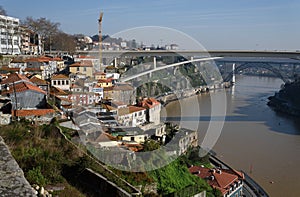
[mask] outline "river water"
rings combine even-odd
[[[279,79],[275,78],[251,76],[237,76],[236,83],[234,87],[225,91],[213,91],[209,93],[173,102],[167,105],[163,114],[169,117],[185,117],[182,125],[191,129],[197,129],[199,133],[199,140],[201,145],[201,139],[206,135],[209,124],[209,115],[211,112],[211,104],[216,104],[211,98],[216,97],[222,99],[217,103],[221,106],[226,105],[227,107],[225,121],[220,135],[212,149],[220,159],[227,163],[237,170],[242,170],[246,172],[268,192],[270,196],[287,197],[296,197],[300,196],[300,119],[293,118],[276,112],[267,106],[268,97],[274,94],[274,92],[279,90],[283,81]],[[199,102],[195,106],[195,99]],[[201,118],[199,122],[199,109]]]

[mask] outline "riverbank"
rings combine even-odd
[[[214,90],[231,88],[232,87],[232,83],[230,82],[225,82],[217,84],[216,84],[209,86],[201,86],[197,88],[193,89],[191,89],[181,90],[176,92],[158,96],[155,98],[158,100],[165,106],[174,101],[175,101],[191,97],[197,95],[207,93],[210,91]]]
[[[300,117],[300,103],[299,99],[300,95],[300,79],[298,79],[293,82],[284,84],[284,85],[280,91],[275,93],[275,95],[268,98],[269,100],[268,105],[274,109],[275,111],[279,111],[290,115]]]

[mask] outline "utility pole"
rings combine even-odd
[[[15,106],[14,115],[17,119],[17,113],[18,107],[17,102],[17,98],[15,86],[15,82],[13,82],[13,89],[15,100]]]
[[[103,70],[102,69],[101,65],[102,67],[102,24],[103,12],[101,12],[98,20],[99,30],[99,71]]]

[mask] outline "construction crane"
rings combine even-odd
[[[98,20],[99,30],[99,71],[101,71],[102,61],[102,24],[103,12],[101,12]]]

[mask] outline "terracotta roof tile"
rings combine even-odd
[[[130,114],[131,113],[137,112],[145,110],[144,108],[133,106],[128,106]]]
[[[26,62],[22,59],[18,58],[14,58],[11,62],[12,63],[24,63]]]
[[[69,79],[69,77],[65,75],[61,74],[56,75],[52,76],[51,80],[64,79]]]
[[[84,61],[79,62],[75,62],[75,63],[70,65],[70,67],[93,67],[92,61],[86,60]]]
[[[219,189],[222,193],[223,195],[229,191],[230,185],[237,181],[239,177],[236,174],[236,173],[230,170],[220,169],[212,169],[196,166],[192,166],[194,167],[189,168],[189,171],[194,174],[198,176],[203,179],[207,179],[208,183],[214,188],[215,188]],[[210,177],[215,177],[212,179],[210,179]]]
[[[29,83],[29,80],[26,76],[15,73],[11,73],[13,74],[8,75],[8,78],[2,81],[1,84],[8,84],[19,81],[28,81]]]
[[[21,92],[29,90],[38,92],[44,94],[45,94],[47,93],[40,88],[36,86],[26,82],[21,82],[23,83],[18,83],[14,85],[10,85],[9,88],[9,90],[1,92],[3,93],[1,94],[13,93],[14,91],[17,92]]]
[[[144,108],[145,108],[149,109],[154,107],[160,104],[161,103],[156,100],[157,99],[151,98],[146,98],[138,105],[140,106]]]
[[[18,110],[12,111],[12,115],[15,115],[20,117],[33,116],[43,116],[49,114],[54,114],[55,112],[55,110],[51,109],[34,109],[32,110]]]
[[[34,75],[31,79],[30,77],[30,81],[35,84],[38,85],[48,85],[48,82],[39,78],[35,76]]]
[[[100,79],[99,78],[98,83],[111,83],[112,81],[112,79],[110,78],[108,79]]]
[[[106,73],[102,72],[95,72],[94,75],[99,75],[106,76]]]
[[[50,89],[50,94],[53,95],[59,95],[64,96],[68,95],[68,93],[57,87],[51,86]]]
[[[114,86],[114,90],[117,91],[132,91],[135,89],[129,84],[118,84]]]

